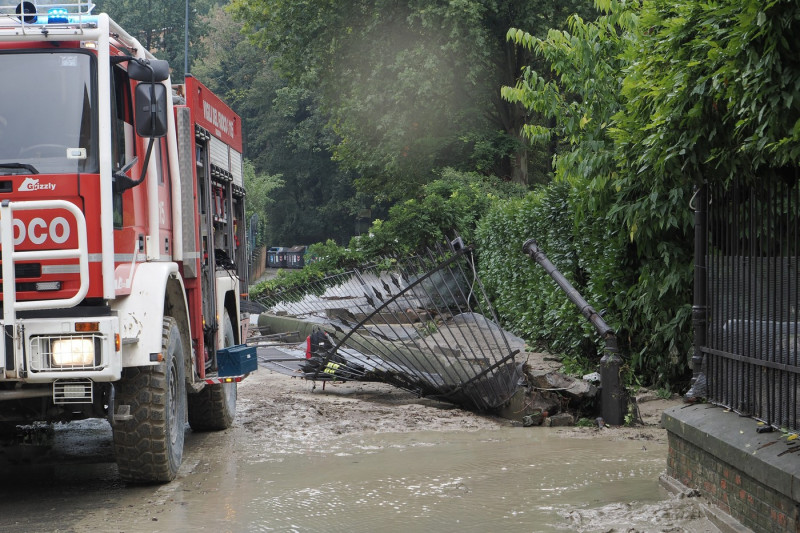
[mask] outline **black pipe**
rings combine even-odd
[[[622,361],[618,353],[618,344],[615,332],[558,270],[539,247],[535,239],[528,239],[523,246],[523,252],[536,262],[541,265],[568,297],[579,309],[581,313],[594,327],[603,339],[605,344],[605,352],[600,362],[601,390],[601,414],[607,424],[616,425],[623,425],[627,411],[628,397],[621,383],[620,372]]]
[[[706,201],[707,191],[705,184],[701,184],[696,190],[690,206],[694,211],[694,281],[694,287],[692,312],[693,334],[692,376],[691,385],[684,398],[687,402],[693,402],[707,397],[707,385],[704,367],[704,358],[702,350],[707,344],[707,255],[707,218],[706,214],[707,200]]]

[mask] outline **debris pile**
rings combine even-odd
[[[522,370],[524,377],[514,395],[500,413],[503,417],[519,422],[524,426],[570,426],[575,424],[580,416],[585,415],[594,410],[594,405],[599,389],[592,381],[591,376],[586,376],[582,379],[569,376],[553,370],[537,369],[525,363]]]

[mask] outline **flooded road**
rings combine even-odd
[[[84,422],[77,428],[56,427],[51,448],[2,450],[0,472],[4,479],[0,501],[0,531],[317,531],[334,532],[413,531],[718,531],[704,517],[697,498],[674,498],[658,485],[658,477],[665,469],[667,449],[663,440],[644,433],[642,439],[613,439],[612,430],[588,430],[582,437],[556,428],[514,428],[504,422],[414,398],[386,388],[354,387],[311,391],[308,383],[261,371],[240,385],[240,411],[234,429],[217,433],[188,433],[184,461],[176,481],[162,486],[129,486],[117,481],[108,425],[104,421]]]
[[[657,445],[643,450],[639,442],[597,444],[591,440],[565,440],[550,430],[527,431],[521,428],[506,428],[482,435],[470,432],[419,432],[334,440],[326,453],[311,450],[303,456],[266,454],[246,465],[233,461],[226,466],[232,471],[248,470],[247,478],[232,485],[238,496],[225,500],[230,530],[269,531],[376,531],[376,524],[388,531],[571,531],[594,523],[600,530],[622,526],[625,519],[634,527],[646,525],[657,528],[682,526],[680,519],[700,518],[698,508],[669,506],[672,516],[661,515],[661,523],[648,523],[655,517],[643,511],[643,504],[663,502],[668,496],[656,481],[664,469],[665,446]],[[631,511],[617,509],[612,523],[579,511],[632,500],[639,502]]]

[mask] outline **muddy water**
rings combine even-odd
[[[664,445],[642,446],[641,442],[604,442],[593,440],[563,439],[550,430],[529,430],[509,428],[489,433],[423,433],[375,435],[368,438],[344,439],[334,444],[328,454],[311,452],[304,456],[268,454],[246,468],[260,480],[247,498],[240,502],[237,519],[253,531],[292,530],[343,531],[505,531],[532,531],[607,530],[611,527],[662,530],[666,528],[690,529],[701,512],[691,503],[671,501],[656,480],[663,471],[666,452]]]
[[[272,478],[241,510],[241,516],[254,530],[291,529],[316,529],[328,531],[375,531],[377,523],[387,530],[444,531],[560,531],[572,529],[576,522],[563,516],[571,511],[621,502],[659,502],[666,497],[655,481],[664,468],[664,446],[642,449],[641,442],[599,443],[588,440],[564,440],[547,431],[528,431],[512,428],[487,434],[463,433],[424,433],[376,436],[365,439],[340,441],[334,453],[268,458],[250,468]]]
[[[350,532],[409,531],[716,531],[703,517],[695,499],[671,499],[656,481],[664,469],[666,446],[650,442],[563,438],[554,429],[501,428],[493,431],[380,433],[349,435],[306,444],[278,447],[255,438],[241,427],[220,433],[198,434],[188,432],[184,464],[175,482],[162,486],[126,486],[118,481],[109,450],[110,431],[100,423],[83,430],[78,448],[56,434],[55,445],[46,456],[0,471],[4,479],[0,511],[0,531],[296,531]]]
[[[94,490],[90,481],[47,496],[45,504],[54,514],[64,511],[59,522],[29,523],[27,530],[68,531],[309,531],[344,532],[405,531],[511,531],[534,532],[565,531],[716,531],[704,518],[694,499],[672,499],[659,485],[656,478],[664,471],[665,445],[631,441],[611,442],[594,439],[566,439],[547,429],[506,428],[490,432],[420,432],[341,437],[325,443],[323,451],[308,442],[307,449],[266,449],[238,431],[213,434],[188,434],[188,452],[178,480],[162,487],[117,487],[105,480],[95,498],[82,492]]]

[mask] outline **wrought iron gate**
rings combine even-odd
[[[703,354],[708,397],[711,401],[762,420],[775,427],[799,430],[798,399],[800,366],[798,360],[798,311],[800,307],[800,293],[798,289],[798,254],[800,250],[800,186],[795,178],[766,180],[747,186],[735,183],[728,187],[716,186],[707,188],[707,232],[695,234],[697,239],[705,240],[705,253],[698,257],[696,268],[706,272],[703,280],[705,303],[695,307],[700,310],[701,320],[695,320],[696,329],[705,323],[704,334],[700,336],[700,350]]]

